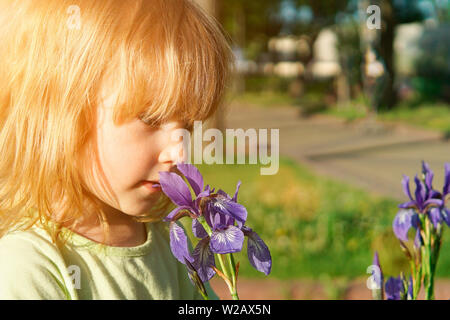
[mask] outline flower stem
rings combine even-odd
[[[205,296],[205,292],[204,294],[200,289],[199,291],[202,296],[204,300],[209,300],[209,298],[206,294]]]
[[[433,265],[433,254],[434,256],[433,249],[432,241],[433,236],[431,228],[431,223],[428,217],[429,216],[425,216],[425,229],[424,250],[424,254],[423,259],[424,269],[425,279],[424,277],[425,297],[426,300],[434,300],[434,273],[435,271]]]
[[[231,273],[233,287],[234,286],[235,288],[236,284],[236,271],[235,263],[233,257],[233,255],[231,253],[226,255],[230,269]]]
[[[228,270],[225,265],[224,261],[223,260],[223,255],[219,254],[217,254],[218,259],[221,266],[222,271],[227,278],[232,281],[232,279],[230,277]]]
[[[231,273],[232,284],[233,286],[231,294],[233,298],[233,300],[239,300],[239,298],[237,292],[237,283],[236,285],[237,279],[236,272],[236,268],[233,256],[230,252],[230,254],[227,254],[227,258],[229,265]]]

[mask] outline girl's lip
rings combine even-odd
[[[159,181],[153,181],[145,180],[147,181],[143,181],[142,184],[148,187],[152,187],[156,188],[161,186],[160,185]]]

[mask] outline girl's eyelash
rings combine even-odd
[[[138,119],[142,121],[142,122],[148,126],[156,128],[161,126],[161,124],[159,123],[153,123],[153,124],[147,121],[142,117],[144,116],[138,116]],[[183,128],[191,132],[193,129],[193,124],[192,124],[189,122],[183,122],[182,127]]]

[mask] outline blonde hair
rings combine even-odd
[[[95,198],[85,185],[80,173],[80,153],[91,155],[95,152],[89,138],[94,128],[100,85],[110,81],[119,92],[113,114],[114,124],[120,124],[138,116],[150,125],[157,125],[174,118],[181,119],[190,126],[196,120],[205,120],[212,116],[221,103],[229,79],[233,58],[228,39],[217,22],[191,0],[0,0],[0,155],[0,237],[14,229],[28,229],[39,221],[45,225],[56,214],[51,204],[54,199],[66,199],[58,214],[71,222],[82,216],[87,203],[95,208],[104,224],[104,214]],[[148,216],[159,218],[167,213],[168,203],[167,199],[155,210],[159,212]],[[57,242],[60,226],[52,232],[52,240]],[[69,25],[72,18],[79,18],[79,28]],[[73,8],[79,9],[79,16],[74,15]]]

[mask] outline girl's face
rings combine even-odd
[[[183,128],[183,124],[175,120],[164,124],[157,128],[151,127],[138,118],[130,122],[117,126],[112,122],[114,97],[110,96],[103,99],[98,108],[95,137],[98,149],[97,150],[98,157],[96,161],[97,165],[91,167],[90,173],[84,178],[91,192],[104,203],[104,209],[107,215],[114,218],[114,214],[121,213],[131,216],[145,215],[163,194],[160,188],[148,188],[151,183],[144,184],[144,181],[159,182],[159,171],[173,171],[177,162],[184,161],[185,154],[181,140],[174,140],[172,134],[175,130]],[[99,176],[103,176],[107,185],[103,186]]]

